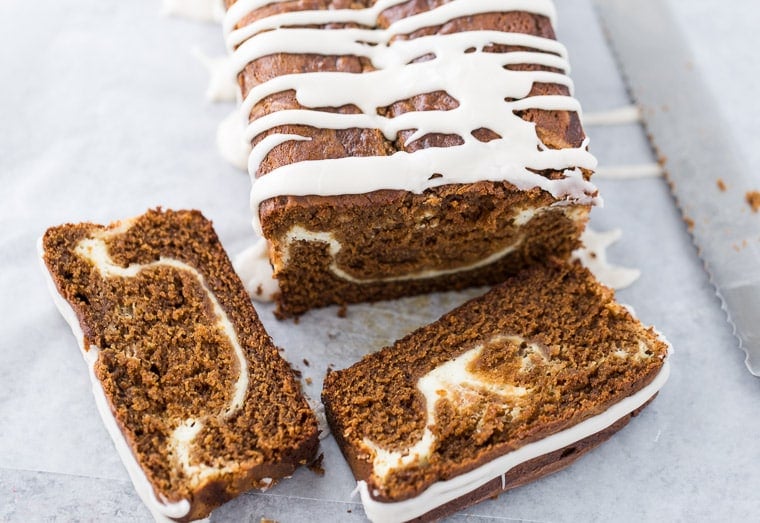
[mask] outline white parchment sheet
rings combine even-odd
[[[215,126],[232,108],[205,102],[206,72],[190,50],[196,46],[211,55],[223,53],[221,30],[215,26],[160,16],[156,0],[107,1],[3,0],[0,8],[0,341],[0,521],[146,521],[150,516],[137,497],[96,412],[85,365],[71,333],[51,301],[35,255],[35,241],[49,225],[84,220],[105,223],[144,212],[148,207],[197,208],[212,220],[225,246],[233,256],[254,242],[248,205],[249,178],[223,162],[214,148]],[[451,521],[742,521],[756,518],[760,505],[760,380],[750,376],[662,178],[597,181],[607,205],[591,214],[595,230],[623,229],[623,239],[608,252],[612,262],[641,269],[641,280],[619,294],[619,300],[632,305],[644,322],[656,325],[674,345],[672,376],[655,402],[611,440],[569,468],[452,516]],[[270,305],[255,305],[264,323],[293,366],[313,381],[303,389],[317,400],[327,365],[342,368],[483,291],[473,290],[349,307],[346,318],[338,318],[336,307],[310,312],[297,323],[276,321]],[[696,66],[717,76],[709,81],[756,166],[760,148],[754,118],[745,114],[759,75],[746,59],[756,57],[750,20],[760,20],[760,6],[750,1],[732,2],[730,8],[716,0],[674,1],[694,43]],[[321,478],[305,468],[266,493],[248,493],[213,512],[211,521],[259,521],[261,517],[290,521],[364,521],[362,506],[350,495],[355,483],[331,436],[321,442],[326,474]],[[569,47],[577,95],[587,112],[613,109],[631,103],[588,0],[557,0],[560,16],[559,37]],[[651,162],[653,158],[640,126],[589,128],[592,149],[603,166]],[[733,57],[745,65],[731,69]]]

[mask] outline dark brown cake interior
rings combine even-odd
[[[158,494],[170,501],[192,499],[195,518],[247,488],[268,486],[270,480],[292,474],[296,466],[312,457],[317,447],[317,421],[305,401],[289,366],[281,357],[264,330],[209,221],[196,211],[156,211],[139,217],[125,232],[110,237],[104,227],[91,224],[66,225],[49,229],[43,238],[44,258],[59,291],[76,312],[85,336],[85,348],[94,345],[101,350],[94,369],[116,418],[137,459]],[[103,234],[112,263],[124,268],[134,264],[151,264],[167,257],[188,265],[202,274],[203,283],[189,270],[163,265],[147,266],[133,277],[107,276],[76,251],[82,239]],[[221,328],[204,283],[213,294],[233,325],[247,363],[248,386],[242,407],[227,415],[241,369],[230,339]],[[203,424],[188,450],[190,466],[225,468],[225,473],[198,480],[182,467],[172,436],[179,425],[193,418]]]
[[[461,474],[510,451],[564,429],[601,412],[648,384],[661,368],[668,349],[652,329],[645,329],[625,308],[613,302],[613,292],[597,283],[588,271],[577,265],[557,264],[549,268],[534,268],[523,272],[487,293],[398,341],[395,345],[370,355],[348,369],[330,373],[325,380],[323,399],[333,432],[358,479],[367,481],[370,490],[379,501],[398,501],[414,497],[435,482]],[[435,403],[434,450],[426,459],[391,471],[385,478],[378,478],[373,470],[371,453],[365,439],[384,450],[405,450],[421,439],[427,423],[426,400],[418,387],[419,380],[442,365],[479,347],[480,351],[466,369],[483,382],[526,388],[528,395],[503,398],[491,392],[443,394]]]

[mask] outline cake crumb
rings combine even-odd
[[[304,358],[303,361],[303,362],[305,366],[309,366],[310,364],[308,360],[309,359]]]
[[[260,523],[278,523],[278,521],[276,520],[264,517],[263,516],[260,520]]]
[[[723,179],[722,178],[718,178],[716,182],[718,188],[721,192],[725,192],[727,188],[727,187]]]
[[[345,304],[341,304],[339,308],[337,314],[337,316],[341,318],[345,318],[347,315],[347,308]]]
[[[753,213],[756,213],[760,211],[760,191],[748,191],[745,196],[746,201],[752,210]]]
[[[317,475],[321,477],[324,476],[325,472],[323,465],[324,453],[320,453],[318,457],[310,464],[308,466],[309,469]]]
[[[694,230],[695,224],[694,220],[688,217],[684,217],[684,221],[686,224],[688,231],[691,232]]]
[[[305,383],[308,385],[312,385],[313,381],[311,377],[306,377],[305,379]]]
[[[263,294],[263,288],[261,284],[258,284],[255,291],[256,296],[262,296]]]
[[[302,373],[300,370],[296,369],[292,369],[292,371],[295,377],[300,379],[302,377]]]

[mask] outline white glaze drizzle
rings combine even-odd
[[[606,179],[613,179],[622,180],[629,179],[652,178],[662,177],[664,174],[664,169],[661,164],[654,162],[648,163],[625,165],[621,165],[601,166],[596,168],[595,177]]]
[[[69,303],[59,294],[51,275],[44,261],[44,251],[42,238],[39,238],[37,244],[38,257],[51,295],[57,308],[67,323],[78,342],[79,349],[87,365],[91,384],[91,388],[99,415],[129,476],[138,495],[149,510],[155,521],[162,523],[173,523],[175,519],[182,518],[189,513],[191,507],[189,500],[182,500],[171,503],[164,499],[160,500],[156,495],[150,482],[135,457],[116,420],[106,397],[101,383],[95,374],[95,367],[100,351],[96,345],[85,346],[85,339],[76,314]]]
[[[582,119],[584,127],[624,125],[624,124],[639,123],[642,121],[641,112],[638,106],[634,105],[629,105],[605,111],[584,112]]]
[[[279,285],[273,274],[273,270],[268,256],[269,246],[268,241],[264,238],[259,238],[253,245],[247,248],[235,257],[233,264],[234,268],[252,299],[261,302],[271,302],[279,292]]]
[[[618,290],[625,288],[633,284],[641,276],[641,271],[637,269],[618,266],[608,262],[606,249],[617,242],[622,236],[622,231],[618,229],[602,232],[597,232],[587,226],[581,237],[583,247],[575,251],[571,257],[580,261],[585,267],[589,269],[600,282],[613,289]]]
[[[367,517],[372,521],[389,523],[407,521],[427,513],[433,509],[467,494],[495,478],[502,477],[502,487],[506,486],[504,476],[508,471],[522,463],[570,445],[605,429],[643,405],[659,391],[667,380],[670,370],[670,363],[666,360],[658,374],[650,384],[610,407],[603,413],[583,421],[569,428],[532,443],[525,445],[514,451],[499,457],[475,469],[448,480],[436,482],[415,498],[397,502],[381,502],[374,500],[365,481],[359,481],[357,485]]]
[[[169,16],[176,16],[182,18],[204,22],[218,22],[223,20],[225,14],[222,0],[163,0],[162,14]]]
[[[209,76],[209,83],[205,94],[207,99],[212,102],[231,102],[237,100],[239,93],[238,85],[235,80],[235,75],[230,73],[230,63],[228,55],[223,56],[211,57],[204,53],[201,49],[196,47],[192,51],[194,55],[201,63],[207,71]]]
[[[235,110],[222,120],[217,128],[216,142],[219,153],[229,163],[241,170],[246,171],[251,151],[251,147],[250,142],[246,142],[243,137],[245,129],[245,124],[239,112]]]
[[[389,156],[358,157],[300,162],[281,167],[256,180],[259,164],[275,146],[290,140],[309,138],[274,133],[258,143],[249,157],[249,171],[254,179],[251,202],[254,216],[254,229],[261,234],[258,212],[260,202],[278,195],[328,195],[365,193],[381,189],[396,189],[419,193],[436,186],[485,180],[511,182],[523,191],[538,186],[563,202],[596,203],[596,188],[584,180],[579,168],[594,169],[597,161],[586,151],[587,141],[577,148],[550,150],[537,137],[534,124],[522,120],[514,111],[533,109],[581,112],[577,101],[570,96],[527,96],[535,82],[560,84],[572,89],[564,47],[556,41],[531,35],[493,31],[479,31],[427,36],[405,41],[393,38],[460,17],[486,12],[525,11],[556,19],[554,7],[550,0],[455,0],[431,10],[399,20],[385,29],[350,28],[326,30],[295,27],[332,22],[350,22],[373,28],[380,13],[401,0],[382,0],[370,8],[288,12],[264,18],[236,30],[235,26],[252,10],[274,2],[258,0],[240,0],[229,9],[224,24],[236,73],[254,59],[274,53],[300,53],[366,56],[377,70],[362,74],[322,72],[280,76],[251,89],[241,107],[246,119],[255,104],[273,93],[294,89],[299,103],[307,109],[274,112],[250,122],[243,139],[247,141],[277,126],[291,124],[307,125],[324,129],[364,128],[381,130],[387,139],[394,139],[400,130],[417,129],[406,143],[431,133],[458,134],[464,143],[455,147],[423,149],[414,153],[399,152]],[[413,111],[391,119],[377,114],[377,109],[416,95],[443,89],[460,104],[450,111]],[[495,43],[533,48],[536,52],[484,53],[483,47]],[[565,73],[506,70],[505,66],[518,63],[532,63],[556,68]],[[337,107],[352,104],[361,109],[361,114],[340,114],[308,109],[312,107]],[[487,127],[502,137],[487,143],[479,142],[470,132]],[[549,180],[533,171],[554,170],[566,173],[565,179]],[[412,64],[412,60],[430,54],[434,59]]]

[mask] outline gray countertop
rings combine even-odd
[[[195,46],[212,55],[223,53],[219,27],[161,17],[156,1],[104,2],[73,0],[68,2],[3,0],[0,9],[0,287],[0,520],[149,520],[96,413],[85,366],[74,339],[50,299],[35,255],[35,241],[49,225],[82,220],[105,222],[142,213],[148,207],[197,208],[213,220],[224,245],[232,255],[253,243],[248,204],[249,179],[221,160],[214,147],[215,126],[233,107],[204,101],[207,74],[190,50]],[[592,224],[596,230],[623,229],[623,238],[609,252],[612,262],[641,269],[641,280],[618,294],[620,300],[633,306],[642,320],[663,332],[675,347],[671,378],[654,403],[610,441],[565,470],[462,512],[451,521],[736,521],[756,519],[760,508],[760,380],[750,375],[663,179],[597,180],[607,205],[593,211]],[[308,313],[298,324],[274,320],[271,306],[256,304],[263,322],[288,359],[314,382],[303,387],[316,400],[327,364],[344,367],[482,291],[474,290],[349,307],[346,319],[337,318],[335,307]],[[755,92],[760,77],[753,37],[760,19],[760,5],[749,0],[732,2],[730,11],[716,0],[671,0],[695,54],[695,61],[741,143],[750,165],[757,163],[760,146],[755,120],[760,113]],[[303,470],[266,493],[248,493],[213,512],[211,521],[258,521],[261,516],[285,521],[363,521],[349,470],[331,437],[323,440],[325,477]],[[557,0],[560,16],[559,37],[570,49],[577,94],[587,112],[611,109],[631,103],[588,0]],[[652,155],[640,126],[634,125],[589,129],[592,150],[604,165],[652,162]]]

